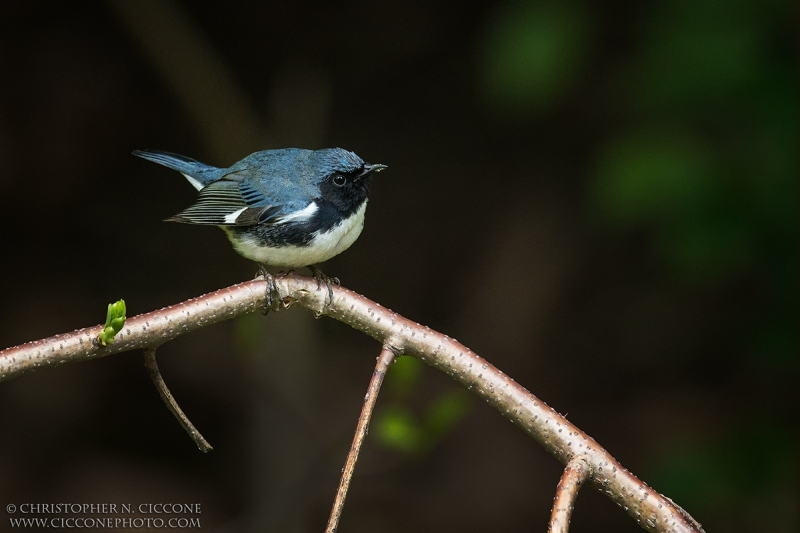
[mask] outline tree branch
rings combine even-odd
[[[335,533],[337,529],[342,510],[362,444],[367,433],[369,424],[382,383],[389,366],[394,361],[396,354],[389,348],[384,346],[378,358],[375,370],[369,384],[363,408],[359,418],[353,442],[346,460],[330,517],[326,529],[326,533]]]
[[[158,367],[156,356],[156,348],[145,348],[144,353],[145,365],[162,399],[166,405],[195,443],[202,452],[206,453],[214,449],[191,422],[179,406],[171,393],[165,383]]]
[[[558,484],[555,497],[548,530],[549,533],[567,533],[568,531],[574,504],[581,486],[588,478],[590,474],[589,466],[583,458],[579,456],[573,459],[567,464],[564,472]]]
[[[89,360],[123,352],[150,347],[156,347],[179,336],[240,315],[263,309],[265,303],[266,283],[262,281],[252,281],[226,288],[155,311],[127,319],[123,329],[115,336],[114,343],[103,347],[95,340],[104,326],[90,327],[28,343],[0,351],[0,381],[10,379],[25,372],[65,363]]]
[[[654,532],[703,532],[702,527],[687,513],[626,470],[605,450],[586,434],[488,362],[455,340],[407,319],[348,289],[334,286],[332,302],[326,306],[327,288],[319,288],[316,279],[288,274],[274,280],[286,306],[297,303],[319,315],[331,316],[373,337],[396,353],[412,355],[443,371],[480,396],[538,442],[565,465],[575,457],[582,457],[589,466],[593,486],[620,506],[646,530]],[[266,302],[266,281],[255,280],[233,286],[156,311],[131,318],[117,335],[114,344],[106,347],[95,346],[93,340],[101,329],[101,325],[37,341],[0,351],[0,381],[18,376],[23,372],[67,362],[83,361],[131,350],[157,346],[178,336],[239,315],[263,309]]]

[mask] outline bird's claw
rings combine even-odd
[[[262,278],[267,282],[266,299],[266,303],[263,315],[268,315],[270,310],[276,311],[280,308],[278,306],[282,300],[280,293],[276,285],[274,276],[268,272],[264,265],[259,265],[259,268],[257,278]]]
[[[328,301],[326,305],[330,305],[333,300],[333,285],[340,286],[342,285],[338,277],[330,277],[326,275],[315,265],[311,265],[309,268],[311,269],[313,277],[317,280],[317,290],[321,289],[323,283],[327,286],[328,292]]]

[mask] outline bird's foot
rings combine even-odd
[[[340,286],[340,280],[336,277],[330,277],[326,275],[315,265],[311,265],[308,267],[311,271],[313,276],[317,281],[317,289],[320,290],[323,283],[327,286],[328,292],[328,301],[327,305],[331,304],[333,300],[333,285]]]
[[[262,278],[267,282],[266,299],[265,309],[263,314],[267,315],[270,310],[276,311],[279,309],[279,305],[282,300],[280,293],[275,283],[275,279],[273,275],[269,273],[264,265],[260,264],[256,279]]]

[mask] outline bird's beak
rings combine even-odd
[[[368,175],[373,172],[378,172],[384,169],[389,168],[385,165],[381,164],[365,164],[362,173],[357,177],[364,177]]]

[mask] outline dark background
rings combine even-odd
[[[194,191],[179,174],[130,156],[131,149],[165,149],[225,167],[258,148],[344,146],[371,162],[390,165],[374,181],[365,231],[352,248],[324,266],[346,286],[470,346],[593,436],[629,469],[686,509],[710,531],[800,531],[798,288],[799,114],[797,4],[789,1],[719,0],[504,2],[317,2],[49,2],[4,0],[0,5],[0,342],[1,348],[104,321],[106,304],[124,297],[130,317],[253,277],[256,266],[233,253],[221,230],[160,222],[192,202]],[[176,340],[159,349],[162,372],[181,406],[216,449],[201,455],[162,404],[136,352],[39,372],[0,384],[0,503],[201,503],[203,530],[227,532],[323,530],[379,345],[347,326],[294,309],[277,315],[244,317]],[[341,531],[544,531],[561,466],[516,427],[443,375],[404,357],[391,371],[343,515]],[[588,488],[577,499],[574,531],[638,531],[633,519]]]

